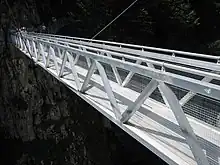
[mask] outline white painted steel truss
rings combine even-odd
[[[64,75],[66,65],[70,66],[72,77],[76,85],[78,92],[86,93],[89,85],[91,86],[90,79],[97,70],[101,78],[106,92],[110,102],[117,121],[126,124],[133,115],[142,105],[149,96],[158,88],[166,105],[171,109],[193,154],[196,161],[199,165],[208,165],[209,163],[204,152],[198,143],[195,134],[188,121],[181,107],[185,104],[198,93],[214,99],[220,100],[220,88],[219,84],[210,83],[214,80],[220,81],[220,66],[219,61],[220,57],[215,56],[192,53],[162,49],[134,45],[111,42],[85,39],[45,34],[29,33],[18,33],[12,36],[15,45],[20,49],[27,52],[36,63],[43,61],[46,70],[52,63],[55,68],[58,79]],[[105,68],[105,64],[111,67],[117,83],[125,88],[129,83],[134,75],[137,74],[147,77],[151,79],[150,83],[145,87],[133,104],[129,105],[126,110],[122,113],[113,92]],[[84,57],[87,63],[88,71],[86,77],[81,85],[79,76],[75,68],[80,57]],[[176,96],[169,86],[171,85],[176,86],[188,90],[188,93],[179,101]],[[118,69],[126,70],[128,73],[123,81]]]

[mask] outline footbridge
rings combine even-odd
[[[220,165],[220,56],[208,55],[143,46],[113,42],[46,34],[34,33],[21,32],[12,34],[12,41],[14,45],[27,56],[53,76],[63,83],[74,92],[110,120],[170,165]],[[132,155],[129,155],[128,159],[132,159]]]

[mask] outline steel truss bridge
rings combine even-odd
[[[46,34],[20,32],[12,35],[12,40],[13,44],[36,63],[68,87],[80,97],[134,138],[169,164],[174,165],[220,165],[220,56],[208,55],[156,48],[144,46],[80,38]]]

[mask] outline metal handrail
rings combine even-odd
[[[29,34],[36,35],[45,36],[49,37],[60,38],[69,39],[73,39],[81,41],[84,41],[95,42],[103,44],[116,45],[120,47],[125,46],[123,47],[128,47],[132,48],[145,49],[153,51],[157,51],[161,52],[168,53],[180,54],[193,57],[197,57],[209,59],[219,60],[220,58],[220,56],[209,55],[198,53],[184,52],[186,51],[173,50],[160,48],[145,46],[130,44],[123,43],[117,42],[108,41],[98,40],[94,40],[83,38],[77,37],[73,37],[58,35],[49,34],[41,33],[33,33],[33,32]]]
[[[117,67],[137,73],[141,75],[150,77],[159,81],[165,82],[176,86],[190,90],[196,93],[199,93],[219,100],[220,98],[220,86],[206,82],[202,82],[202,81],[191,78],[185,76],[179,75],[172,73],[166,72],[159,70],[151,68],[138,64],[109,57],[79,49],[80,48],[75,48],[57,43],[52,43],[52,42],[39,39],[35,39],[35,40],[45,44],[48,46],[52,46],[67,50],[74,53],[78,53],[82,54],[87,57],[104,63],[110,64],[116,67]],[[132,57],[135,59],[146,60],[139,57]],[[23,36],[26,37],[28,36]]]
[[[116,52],[133,55],[133,56],[137,56],[146,58],[150,59],[154,59],[158,61],[162,61],[171,63],[175,63],[181,65],[187,65],[187,67],[194,67],[198,68],[207,69],[220,72],[220,66],[217,61],[215,62],[207,62],[207,60],[204,61],[196,59],[191,59],[183,57],[174,56],[158,53],[151,52],[140,50],[135,50],[127,48],[121,48],[119,49],[118,47],[100,44],[96,44],[88,42],[80,41],[81,42],[74,40],[69,40],[57,38],[49,38],[44,36],[40,36],[39,34],[39,38],[49,40],[54,40],[57,42],[68,42],[68,46],[69,45],[72,43],[76,44],[80,44],[80,46],[89,46],[90,48],[93,47],[99,49],[103,49],[108,50],[112,52]]]
[[[152,64],[167,68],[168,68],[180,71],[185,72],[193,73],[202,76],[206,76],[210,77],[214,79],[220,80],[220,76],[219,74],[214,72],[212,73],[209,72],[211,71],[203,71],[193,68],[189,68],[185,66],[177,65],[176,65],[172,63],[163,62],[151,59],[147,59],[143,57],[140,56],[140,57],[130,55],[121,53],[113,52],[106,50],[104,50],[100,48],[95,48],[78,44],[67,43],[63,41],[59,41],[59,43],[57,40],[49,39],[48,42],[56,43],[65,44],[68,46],[73,46],[77,48],[79,47],[87,49],[85,50],[87,51],[91,50],[93,51],[97,51],[103,53],[111,53],[111,55],[119,57],[123,57],[127,59],[144,62],[147,63],[152,63]],[[41,37],[35,37],[27,36],[27,38],[36,40],[44,42],[46,40],[41,39]],[[205,65],[204,68],[206,68]],[[199,60],[198,62],[200,62]],[[220,72],[220,69],[219,70]]]

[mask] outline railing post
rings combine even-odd
[[[39,54],[38,55],[38,61],[41,53],[43,59],[44,65],[48,64],[46,63],[46,59],[44,49],[42,44],[40,43],[39,42],[39,46],[40,52],[38,49]]]
[[[33,39],[32,44],[32,46],[33,54],[35,58],[36,61],[37,58],[37,52],[36,45]]]
[[[26,43],[26,39],[24,37],[23,41],[23,45],[24,49],[23,48],[24,52],[29,52],[27,50]]]
[[[123,87],[127,85],[128,84],[135,73],[134,73],[130,71],[124,80],[122,84]],[[142,61],[138,60],[137,59],[136,64],[141,64],[141,62]]]
[[[70,54],[67,50],[66,54],[68,59],[71,66],[71,70],[76,84],[77,90],[80,90],[80,83],[79,79],[78,74],[75,67],[74,62],[72,55],[70,55]]]
[[[63,75],[64,70],[67,59],[66,51],[64,49],[63,58],[60,71],[58,77],[62,77]]]
[[[91,62],[89,58],[87,57],[85,57],[87,62],[88,68],[91,66]],[[80,47],[78,48],[86,52],[86,50],[83,46],[82,48]]]
[[[119,73],[116,67],[112,65],[111,66],[111,67],[115,76],[116,80],[119,85],[122,85],[122,81]],[[106,53],[108,57],[112,57],[111,54],[107,53]]]
[[[27,39],[27,54],[31,55],[29,56],[31,57],[32,56],[31,51],[29,39]]]
[[[61,55],[61,51],[59,47],[57,48],[58,54],[58,55],[62,60],[63,56]]]
[[[167,99],[169,106],[173,113],[175,117],[186,140],[191,150],[198,165],[209,165],[207,158],[202,149],[198,143],[196,136],[191,127],[188,120],[187,119],[177,98],[171,89],[164,83],[163,83],[159,86],[161,86],[161,89]]]
[[[59,74],[59,66],[58,67],[57,58],[55,54],[55,51],[54,50],[53,47],[51,47],[51,46],[49,47],[48,56],[49,54],[52,55],[52,60],[53,60],[56,69],[57,75]],[[51,52],[49,53],[49,52]],[[51,54],[50,54],[51,53]]]
[[[79,59],[79,54],[76,54],[76,55],[75,59],[73,63],[75,66],[78,61]]]
[[[38,62],[40,57],[40,53],[41,49],[40,50],[40,45],[39,41],[35,41],[37,42],[36,45],[36,51],[37,49],[36,54],[36,62]]]
[[[22,40],[20,35],[19,37],[20,45],[20,49],[23,50],[23,45]]]
[[[100,75],[104,85],[105,90],[109,98],[111,105],[113,109],[113,111],[117,120],[120,120],[121,116],[120,112],[119,107],[115,98],[108,80],[107,76],[103,67],[99,62],[95,61],[97,69],[98,69]]]
[[[162,91],[160,86],[162,82],[159,82],[159,84],[158,88],[162,97],[164,102],[167,107],[169,107],[168,101],[167,100]],[[149,68],[155,69],[154,65],[150,63],[146,63]],[[162,70],[165,71],[165,70],[166,69]]]
[[[121,122],[126,123],[132,116],[141,106],[144,102],[154,91],[157,87],[158,86],[158,82],[155,80],[151,80],[150,82],[144,89],[132,105],[127,108],[122,115]]]
[[[91,78],[96,68],[96,65],[94,61],[93,61],[87,73],[86,77],[80,90],[80,92],[85,93],[87,86],[88,85]]]

